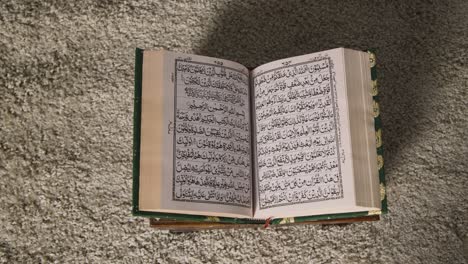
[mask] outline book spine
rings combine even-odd
[[[388,211],[386,188],[384,168],[384,162],[383,153],[384,151],[382,137],[382,122],[380,112],[380,102],[378,86],[376,57],[375,53],[371,50],[368,51],[370,60],[372,86],[373,106],[375,128],[376,138],[377,156],[377,160],[379,173],[381,208],[381,213],[385,215]]]
[[[143,49],[136,48],[135,53],[135,81],[134,98],[133,135],[133,170],[132,202],[133,206],[132,211],[133,215],[138,215],[139,211],[139,185],[140,163],[140,156],[141,114],[141,106],[142,84],[143,53]]]

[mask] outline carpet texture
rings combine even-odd
[[[0,7],[0,262],[9,263],[84,263],[364,263],[468,263],[468,108],[468,1],[411,1],[373,2],[341,1],[218,1],[214,0],[174,1],[114,1],[2,0]],[[276,59],[334,48],[341,46],[357,49],[375,48],[377,54],[381,97],[381,112],[384,128],[385,163],[390,213],[379,222],[334,226],[304,226],[175,234],[151,229],[145,219],[131,216],[131,179],[134,48],[159,48],[220,57],[237,61],[249,67]]]

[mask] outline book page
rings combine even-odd
[[[165,139],[165,153],[163,187],[163,207],[194,213],[223,216],[243,215],[249,218],[252,214],[252,189],[251,140],[249,102],[249,72],[244,66],[230,61],[201,56],[165,52],[164,61],[165,74],[164,115],[168,132]]]
[[[348,171],[352,171],[352,164],[346,161],[350,154],[345,82],[343,71],[343,53],[341,48],[329,51],[280,60],[256,68],[252,73],[254,93],[256,159],[256,209],[255,218],[296,216],[305,215],[325,213],[328,208],[345,206],[354,203],[352,175],[344,175]]]

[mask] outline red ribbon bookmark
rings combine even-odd
[[[268,217],[270,218],[267,218],[263,227],[266,229],[267,228],[270,226],[270,223],[272,219],[272,217]]]

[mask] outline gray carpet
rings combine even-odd
[[[468,259],[468,123],[467,119],[468,53],[468,1],[408,1],[380,3],[329,1],[279,1],[219,2],[215,0],[155,1],[36,1],[2,0],[0,7],[0,261],[7,263],[91,262],[96,263],[237,263],[467,263]],[[253,66],[275,59],[333,48],[341,46],[358,49],[375,48],[378,58],[380,92],[382,96],[381,112],[384,126],[385,162],[390,213],[379,222],[336,226],[304,226],[175,234],[149,229],[146,219],[131,217],[131,167],[134,47],[159,48],[222,57]]]

